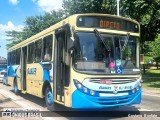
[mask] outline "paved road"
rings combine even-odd
[[[6,86],[1,83],[0,84],[0,110],[2,110],[5,108],[16,108],[14,107],[21,108],[26,108],[30,109],[33,108],[37,109],[41,109],[41,111],[48,111],[45,106],[45,104],[44,99],[39,98],[28,94],[24,95],[22,94],[18,95],[18,96],[13,93],[13,88],[9,86]],[[106,112],[112,110],[110,111],[115,111],[116,114],[121,112],[122,111],[135,111],[139,113],[143,113],[143,111],[160,111],[160,95],[159,93],[155,93],[151,91],[145,90],[143,93],[142,99],[142,103],[140,105],[128,106],[124,107],[114,108],[107,110],[106,111]],[[63,113],[56,113],[58,114],[54,114],[59,116],[61,117],[53,117],[48,118],[44,117],[40,119],[57,119],[63,120],[70,119],[82,119],[82,117],[65,117],[65,114]],[[129,119],[137,119],[137,118],[141,120],[142,119],[150,119],[154,120],[160,119],[154,116],[147,117],[143,118],[140,116],[133,116],[134,114],[130,114],[133,115]],[[128,119],[127,117],[113,118],[114,117],[110,118],[108,117],[107,119],[111,119],[126,120]],[[83,117],[83,119],[88,119],[97,120],[97,117],[87,118],[89,117]],[[44,114],[47,116],[47,114],[51,115],[52,116],[53,114],[53,113],[48,112]],[[152,114],[157,112],[150,112],[147,114]],[[106,119],[106,117],[101,117],[101,119]],[[59,106],[62,110],[64,108],[60,106]],[[34,119],[36,119],[35,117]],[[37,119],[39,119],[38,117]],[[159,115],[160,117],[160,114]]]

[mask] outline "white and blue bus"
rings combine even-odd
[[[6,59],[2,57],[1,59],[0,57],[0,71],[5,70],[7,70],[7,59]]]
[[[20,91],[23,93],[28,93],[45,99],[46,105],[50,111],[54,108],[55,103],[57,103],[67,107],[84,109],[93,108],[103,108],[128,105],[137,104],[141,103],[141,95],[142,91],[141,84],[140,59],[140,27],[139,23],[133,20],[118,16],[103,14],[77,14],[69,17],[24,41],[8,49],[8,81],[10,85],[14,87],[14,92],[17,93]]]

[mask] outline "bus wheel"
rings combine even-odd
[[[16,79],[14,82],[14,92],[17,96],[18,93],[18,90],[17,81]]]
[[[48,110],[53,111],[54,109],[53,95],[50,87],[47,87],[45,91],[45,99],[46,105]]]

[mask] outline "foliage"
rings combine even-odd
[[[28,38],[38,33],[54,24],[58,22],[62,19],[63,19],[63,11],[61,10],[58,11],[60,12],[53,11],[50,13],[46,13],[42,16],[43,15],[37,16],[31,16],[26,18],[25,22],[25,26],[23,30],[23,31],[20,32],[16,31],[12,30],[14,31],[6,31],[6,33],[9,38],[6,40],[11,41],[13,41],[9,44],[7,44],[7,46],[8,48]]]
[[[26,25],[23,31],[24,31],[24,34],[25,32],[27,36],[24,37],[29,37],[36,34],[37,33],[38,33],[54,24],[60,21],[62,16],[58,16],[60,15],[55,11],[50,12],[52,13],[45,13],[44,16],[31,16],[26,19],[25,23]]]
[[[158,56],[153,59],[158,63],[160,63],[160,56]]]
[[[131,48],[128,46],[127,46],[124,52],[125,56],[128,58],[130,58],[132,53]]]
[[[76,14],[81,13],[102,13],[115,14],[116,10],[116,1],[114,0],[64,0],[63,3],[63,7],[66,13],[68,13],[68,15]]]
[[[33,16],[27,17],[25,22],[25,26],[22,32],[21,32],[16,33],[15,31],[6,32],[8,33],[6,34],[12,38],[8,40],[13,40],[17,42],[25,39],[37,33],[54,24],[62,19],[67,16],[69,16],[73,14],[84,13],[99,13],[112,14],[116,14],[116,9],[117,7],[116,0],[63,0],[63,10],[59,10],[58,12],[54,11],[53,11],[42,16]],[[136,20],[140,23],[141,27],[141,38],[143,44],[144,42],[145,41],[149,41],[147,40],[153,41],[157,36],[160,32],[160,0],[121,0],[120,3],[120,12],[121,16],[128,17]],[[148,50],[148,49],[144,50],[147,54]]]
[[[153,57],[148,56],[144,56],[144,64],[148,64],[149,61],[154,59],[153,58]]]
[[[150,50],[150,55],[154,57],[156,57],[160,56],[160,33],[157,38],[156,37],[155,41],[151,41],[153,42],[149,41],[145,42],[145,46],[148,46],[149,52]]]
[[[133,18],[139,22],[140,22],[141,28],[141,39],[143,42],[146,41],[152,41],[157,37],[158,33],[160,33],[160,15],[160,0],[122,0],[121,6],[122,4],[123,8],[122,6],[121,9],[122,16],[127,16]]]

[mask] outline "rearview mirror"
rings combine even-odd
[[[72,36],[68,38],[67,46],[69,53],[72,49],[73,51],[74,45],[74,38]]]

